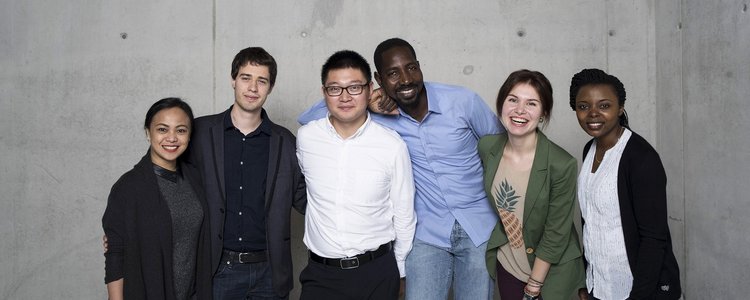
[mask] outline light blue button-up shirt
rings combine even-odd
[[[458,221],[476,246],[487,241],[498,219],[486,197],[483,185],[483,171],[477,148],[479,138],[485,135],[497,134],[503,131],[496,116],[477,94],[465,88],[437,83],[424,82],[428,101],[428,111],[421,123],[399,109],[399,115],[395,116],[372,114],[373,120],[399,133],[407,145],[411,157],[416,190],[414,209],[417,215],[416,239],[441,247],[451,247],[450,239],[454,222]],[[325,117],[327,113],[325,102],[320,101],[301,115],[298,120],[302,124]]]

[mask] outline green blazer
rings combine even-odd
[[[542,297],[546,300],[564,299],[569,300],[581,288],[585,286],[585,272],[580,243],[573,221],[576,197],[577,162],[568,152],[550,141],[543,133],[537,130],[538,136],[535,156],[530,174],[524,206],[523,227],[523,235],[529,262],[532,267],[536,257],[552,264],[542,287]],[[485,190],[493,208],[495,207],[491,187],[508,138],[507,134],[485,136],[480,139],[478,147],[484,170],[484,180]],[[487,244],[486,263],[490,275],[494,278],[496,274],[497,258],[497,248],[509,242],[501,221],[498,221]]]

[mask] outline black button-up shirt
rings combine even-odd
[[[226,200],[226,213],[224,229],[224,248],[229,250],[243,252],[266,249],[265,206],[265,192],[271,130],[268,121],[264,118],[256,130],[246,135],[243,134],[233,125],[230,114],[226,114],[224,121],[224,156]]]

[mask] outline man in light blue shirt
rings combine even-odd
[[[380,102],[396,101],[398,107],[398,115],[371,114],[373,120],[398,132],[407,144],[411,158],[416,189],[414,206],[417,216],[417,226],[413,248],[406,260],[406,300],[447,299],[449,289],[453,283],[454,299],[492,299],[494,285],[486,269],[485,262],[486,243],[497,220],[483,189],[482,167],[477,151],[477,143],[481,136],[498,133],[502,130],[495,115],[477,94],[464,88],[436,83],[425,82],[413,47],[403,39],[394,38],[382,42],[375,50],[374,58],[376,69],[374,76],[381,88],[378,95],[384,99]],[[320,102],[300,116],[299,121],[303,124],[326,116],[325,103]]]

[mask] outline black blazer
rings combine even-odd
[[[667,211],[666,174],[658,153],[644,138],[633,132],[624,149],[618,168],[618,194],[621,218],[627,255],[633,278],[633,284],[629,299],[679,299],[681,291],[678,265],[672,250],[672,243],[667,221]],[[594,140],[590,140],[586,145],[583,152],[585,158]]]
[[[104,232],[108,239],[108,250],[105,254],[105,283],[124,278],[124,299],[175,299],[173,284],[172,256],[173,252],[171,216],[167,205],[161,194],[150,157],[147,153],[134,168],[123,175],[112,187],[102,221]],[[204,215],[198,242],[195,287],[197,299],[211,299],[211,284],[212,268],[208,258],[210,254],[208,209],[198,170],[189,164],[179,163],[184,178],[189,181],[201,203]]]
[[[297,160],[296,151],[296,138],[289,130],[270,121],[264,109],[261,117],[270,123],[271,130],[267,179],[265,198],[267,251],[271,269],[273,287],[278,296],[285,297],[293,287],[293,275],[290,236],[290,213],[292,207],[304,214],[306,203],[306,185]],[[218,268],[223,248],[223,233],[226,203],[224,163],[224,117],[231,112],[231,108],[219,114],[201,117],[195,120],[193,135],[190,143],[188,159],[198,166],[203,176],[210,215],[211,259],[214,274]]]

